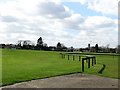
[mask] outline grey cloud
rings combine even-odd
[[[70,36],[63,33],[63,35],[61,32],[59,37],[55,32],[56,32],[58,31],[53,32],[52,30],[44,28],[46,26],[40,26],[38,22],[38,24],[33,22],[34,23],[25,22],[27,23],[22,22],[18,22],[17,25],[13,23],[12,24],[8,24],[7,29],[6,27],[7,33],[12,34],[13,33],[23,35],[24,34],[28,35],[32,36],[30,35],[40,36],[44,36],[49,38],[50,37],[58,38],[56,37],[60,38],[63,37],[67,38],[70,37]]]
[[[18,19],[12,16],[1,16],[1,20],[4,22],[9,22],[7,23],[16,22],[18,21]]]
[[[66,11],[63,5],[59,4],[55,4],[54,2],[42,2],[44,3],[40,3],[38,6],[38,10],[39,14],[41,14],[46,17],[51,18],[61,18],[59,19],[65,18],[71,16],[71,13]]]
[[[96,36],[97,33],[93,30],[87,30],[86,33],[88,37],[91,36]]]
[[[115,23],[112,21],[110,22],[106,22],[99,24],[101,25],[97,25],[94,27],[99,28],[107,28],[112,27],[116,27]]]
[[[28,33],[29,35],[29,32],[28,32],[26,27],[23,25],[21,25],[9,24],[6,29],[7,31],[7,33],[12,34],[10,33],[23,34]]]
[[[68,19],[70,20],[63,20],[62,24],[64,28],[72,29],[76,30],[80,30],[81,28],[81,26],[84,22],[84,18],[80,17],[82,18],[78,18],[77,20]]]

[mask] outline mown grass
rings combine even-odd
[[[43,51],[27,50],[15,50],[6,49],[2,50],[2,85],[7,85],[23,81],[26,81],[34,79],[43,78],[60,75],[64,75],[65,74],[81,72],[81,64],[78,60],[72,61],[73,60],[62,59],[59,55],[60,52]],[[118,78],[118,68],[117,70],[118,64],[117,65],[118,60],[118,56],[114,56],[114,60],[112,56],[106,56],[96,55],[97,59],[97,63],[101,63],[94,66],[89,69],[85,68],[85,73],[87,73],[100,75],[102,74],[98,74],[98,72],[102,67],[102,65],[100,64],[105,64],[106,64],[106,68],[103,72],[102,76],[104,76]]]
[[[98,65],[100,63],[101,64],[105,64],[106,65],[105,69],[101,75],[102,76],[110,77],[115,78],[120,78],[119,76],[120,72],[118,72],[118,62],[119,58],[118,60],[119,56],[109,55],[98,55],[96,56],[97,58]],[[118,75],[118,73],[119,73],[119,74]]]
[[[95,56],[97,60],[97,66],[96,67],[92,67],[91,70],[87,69],[86,68],[85,73],[94,74],[107,77],[116,78],[120,78],[120,72],[118,72],[119,70],[118,71],[119,68],[118,67],[119,61],[118,61],[120,57],[120,55],[119,54],[109,53],[91,53],[89,52],[85,53],[87,52],[83,53],[75,52],[73,53],[67,53],[65,54],[74,55],[82,55],[80,56],[84,55],[82,56],[86,55]],[[103,70],[102,74],[100,74],[97,72],[96,72],[99,67],[99,70],[101,66],[100,65],[104,66],[103,65],[103,63],[105,65],[105,69]]]
[[[2,50],[0,48],[0,87],[2,84]]]

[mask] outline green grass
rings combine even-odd
[[[119,54],[107,53],[92,53],[86,52],[88,53],[81,53],[75,52],[73,53],[67,53],[65,54],[74,55],[82,55],[80,56],[84,55],[88,55],[95,56],[97,60],[97,66],[96,67],[92,67],[91,70],[87,69],[86,68],[85,73],[94,74],[107,77],[116,78],[120,78],[119,74],[120,76],[120,72],[118,72],[118,64],[119,62],[118,61],[120,57],[120,55]],[[101,73],[103,74],[97,74],[99,73],[95,71],[99,71],[96,69],[99,69],[100,71],[101,66],[100,65],[104,66],[103,65],[104,63],[106,67],[105,68],[103,72]]]
[[[43,78],[54,76],[67,74],[81,72],[81,64],[78,60],[72,61],[73,60],[62,59],[59,55],[60,52],[43,51],[27,50],[17,50],[3,49],[2,52],[2,85],[7,85],[23,81],[26,81],[34,79]],[[97,63],[101,63],[94,66],[89,69],[85,68],[85,72],[83,73],[95,74],[103,76],[111,77],[116,78],[118,78],[118,68],[117,70],[118,64],[117,65],[118,60],[118,56],[114,56],[114,60],[112,56],[100,55],[96,55],[97,59]],[[98,72],[102,67],[102,65],[100,64],[107,64],[106,65],[106,67],[102,74],[98,74]]]
[[[106,65],[105,69],[101,75],[102,76],[110,77],[115,78],[120,78],[118,75],[118,58],[119,56],[105,55],[98,55],[96,56],[97,58],[97,63],[104,64]],[[119,73],[120,75],[120,72]]]
[[[2,50],[0,48],[0,87],[2,84]]]

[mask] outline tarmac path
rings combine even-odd
[[[18,83],[16,84],[3,87],[4,88],[118,88],[118,79],[109,78],[105,77],[98,76],[89,74],[85,74],[77,73],[79,74],[75,74],[60,76],[48,78],[43,79],[33,80],[26,82]]]

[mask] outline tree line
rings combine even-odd
[[[119,45],[115,48],[110,48],[109,45],[105,46],[99,47],[97,43],[95,46],[90,46],[90,44],[87,45],[89,46],[85,48],[81,48],[77,49],[72,47],[74,46],[68,47],[70,48],[67,47],[63,44],[59,42],[55,45],[57,46],[48,46],[47,43],[43,42],[43,40],[41,36],[40,38],[38,38],[36,46],[32,41],[28,40],[19,40],[15,45],[13,44],[0,44],[0,48],[7,48],[16,49],[20,49],[35,50],[40,50],[55,51],[62,51],[73,52],[74,51],[87,52],[85,51],[90,52],[95,52],[99,53],[97,52],[112,53],[120,53],[120,45]]]
[[[15,45],[13,44],[0,44],[0,47],[3,48],[9,48],[13,49],[11,48],[16,49],[21,49],[34,50],[42,50],[55,51],[64,51],[64,50],[68,48],[66,47],[65,46],[65,45],[59,42],[58,42],[56,46],[48,46],[47,43],[43,42],[43,40],[41,36],[37,41],[37,42],[36,46],[32,41],[28,40],[19,40]]]

